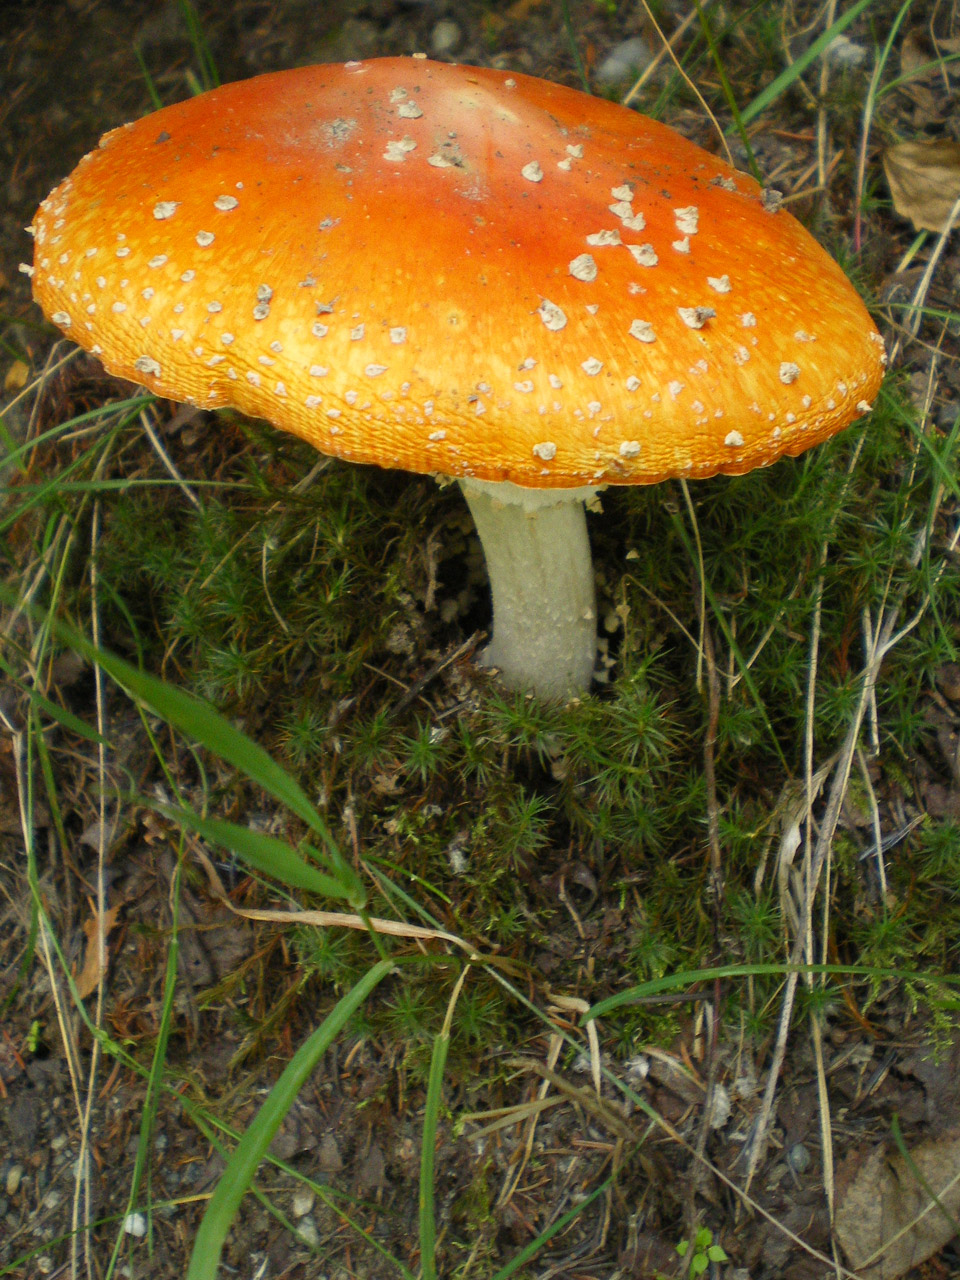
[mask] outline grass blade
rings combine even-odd
[[[450,998],[442,1027],[435,1040],[427,1086],[422,1137],[419,1201],[419,1221],[422,1280],[436,1280],[436,1227],[434,1207],[434,1178],[436,1143],[443,1079],[450,1039],[450,1028],[455,1007],[470,967],[469,963],[460,974]]]
[[[535,1256],[546,1243],[609,1188],[613,1182],[612,1174],[601,1185],[563,1214],[538,1236],[527,1245],[507,1264],[495,1273],[491,1280],[506,1280],[528,1261]]]
[[[225,820],[204,818],[191,809],[157,804],[151,806],[171,820],[195,832],[211,843],[221,845],[260,871],[289,886],[329,897],[346,900],[355,905],[362,905],[364,898],[362,886],[356,879],[346,882],[317,870],[301,858],[296,849],[284,840]],[[356,904],[356,891],[359,886],[361,896],[360,903]]]
[[[297,782],[261,747],[206,702],[187,692],[135,667],[112,652],[99,648],[79,632],[63,623],[55,623],[54,627],[59,638],[91,661],[100,664],[113,679],[174,727],[221,757],[282,803],[322,837],[325,843],[335,846],[324,821]]]
[[[826,30],[789,66],[756,96],[753,101],[740,113],[739,127],[748,124],[793,84],[813,61],[821,55],[829,43],[845,30],[874,0],[858,0]],[[734,123],[726,132],[734,132],[739,126]]]
[[[282,1121],[293,1105],[301,1088],[323,1054],[343,1030],[347,1022],[375,988],[394,968],[390,961],[380,961],[340,1000],[321,1025],[305,1042],[290,1061],[233,1153],[208,1205],[196,1237],[187,1274],[187,1280],[216,1280],[222,1249],[229,1229],[259,1165]]]

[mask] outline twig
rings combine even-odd
[[[141,424],[158,458],[188,500],[197,511],[202,511],[202,506],[196,495],[183,478],[161,443],[145,410],[141,410],[140,415]]]

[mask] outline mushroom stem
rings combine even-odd
[[[596,657],[596,612],[594,578],[583,503],[596,492],[593,488],[531,490],[505,482],[497,483],[460,479],[484,552],[493,600],[493,636],[481,659],[484,664],[498,668],[507,687],[525,689],[549,699],[588,692]]]

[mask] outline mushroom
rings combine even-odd
[[[881,338],[843,272],[769,191],[668,128],[616,105],[540,79],[413,57],[305,67],[229,84],[114,130],[41,205],[35,218],[34,293],[48,317],[113,371],[166,397],[261,416],[339,458],[457,478],[474,515],[492,583],[494,635],[486,656],[508,685],[554,697],[588,690],[596,652],[595,595],[583,503],[598,487],[745,472],[810,448],[868,411],[886,362]]]

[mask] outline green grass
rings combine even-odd
[[[944,1035],[956,998],[940,980],[956,972],[960,931],[960,826],[930,815],[884,856],[883,884],[869,849],[874,799],[886,829],[894,811],[924,812],[923,769],[938,759],[928,712],[942,664],[957,660],[960,569],[949,547],[958,522],[957,433],[919,421],[907,377],[891,376],[871,418],[815,452],[739,478],[679,487],[607,493],[590,527],[614,666],[608,687],[566,708],[507,693],[466,664],[449,664],[414,697],[406,691],[487,618],[478,554],[458,494],[429,480],[318,461],[305,445],[229,414],[202,420],[193,438],[168,443],[197,503],[191,503],[143,441],[140,398],[51,422],[30,445],[10,450],[0,531],[8,607],[28,603],[0,656],[19,701],[16,754],[34,920],[22,939],[21,980],[41,961],[98,1050],[145,1086],[136,1169],[119,1215],[150,1204],[149,1171],[157,1111],[177,1093],[185,1117],[229,1162],[197,1235],[191,1277],[209,1276],[247,1188],[284,1222],[265,1175],[304,1176],[263,1156],[298,1090],[329,1046],[374,1045],[395,1064],[419,1135],[418,1257],[387,1250],[395,1275],[520,1275],[593,1201],[536,1223],[533,1238],[506,1258],[498,1242],[497,1180],[481,1153],[447,1220],[434,1183],[459,1110],[490,1111],[520,1096],[515,1058],[543,1059],[550,1035],[562,1035],[561,1074],[589,1047],[582,1018],[558,1028],[549,993],[583,997],[597,1021],[608,1091],[636,1108],[635,1154],[651,1108],[626,1080],[624,1063],[649,1045],[670,1046],[696,1003],[719,996],[721,1026],[752,1054],[774,1037],[785,981],[795,968],[790,911],[804,906],[775,865],[793,814],[805,815],[806,742],[814,769],[844,751],[864,709],[865,651],[891,609],[910,628],[889,651],[857,739],[870,769],[844,786],[853,816],[831,844],[829,898],[815,897],[818,950],[799,985],[793,1036],[809,1016],[857,1026],[888,999],[917,1009],[932,1041]],[[282,946],[198,999],[202,1019],[214,1011],[238,1034],[237,1063],[286,1056],[274,1088],[242,1135],[171,1049],[178,1036],[178,916],[156,944],[165,948],[157,1029],[125,1043],[77,993],[36,859],[41,807],[64,845],[95,816],[100,796],[175,850],[175,891],[208,892],[194,849],[206,848],[245,907],[349,913],[354,929],[326,917],[285,922]],[[791,110],[805,58],[786,69],[769,6],[756,6],[733,28],[692,31],[683,57],[726,124]],[[697,680],[701,584],[716,661],[715,819],[703,755],[711,695]],[[322,1187],[325,1209],[361,1250],[387,1248],[368,1233],[370,1207]],[[672,78],[647,86],[645,105],[668,111],[691,99]],[[863,82],[835,76],[825,109],[841,119]],[[199,27],[190,26],[204,77],[216,74]],[[710,835],[720,842],[724,883],[710,883]],[[855,262],[865,290],[877,284],[870,252]],[[844,257],[845,227],[829,224],[829,247]],[[89,664],[77,679],[63,676],[71,650]],[[605,1196],[617,1176],[603,1171],[587,1196]],[[249,979],[259,999],[242,1007],[231,999]],[[78,760],[97,784],[77,796]],[[112,1272],[126,1245],[114,1221]],[[740,61],[742,44],[760,50],[752,69]],[[88,676],[95,664],[109,679],[102,690]],[[717,58],[728,83],[710,79]]]

